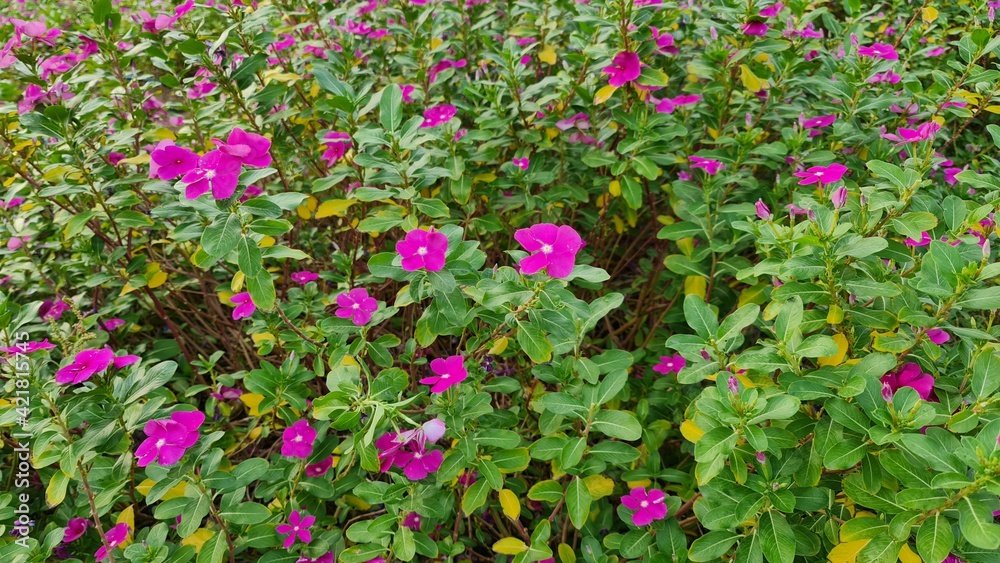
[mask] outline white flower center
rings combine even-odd
[[[640,506],[640,507],[644,508],[648,507],[649,503],[646,501],[641,501]]]
[[[216,174],[214,170],[208,170],[207,172],[206,170],[205,176],[207,179],[211,179],[214,178],[215,174]]]
[[[551,254],[553,251],[553,247],[550,245],[546,244],[541,247],[541,252],[544,254]]]
[[[427,248],[425,247],[418,247],[417,252],[418,256],[425,256],[427,253]]]
[[[359,309],[359,305],[358,303],[354,303],[352,306],[352,309]]]
[[[448,379],[450,376],[450,374],[445,373],[440,376],[441,379]]]
[[[303,437],[301,436],[296,436],[294,439],[295,442],[301,442],[303,439]]]
[[[156,443],[157,448],[159,448],[165,445],[165,439],[160,438]]]

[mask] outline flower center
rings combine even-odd
[[[358,303],[354,303],[352,306],[352,309],[359,309],[359,305]]]
[[[216,174],[214,170],[207,170],[205,176],[207,179],[211,179],[214,178],[215,174]]]
[[[425,256],[427,253],[427,248],[425,247],[418,247],[417,252],[418,256]]]
[[[541,252],[544,254],[551,254],[553,251],[553,247],[550,245],[546,244],[541,247]]]
[[[161,438],[156,442],[156,446],[159,448],[165,445],[166,440]]]
[[[640,507],[644,508],[648,507],[649,503],[646,501],[641,501],[640,506]]]
[[[302,436],[296,436],[294,439],[295,442],[302,442],[303,438]]]

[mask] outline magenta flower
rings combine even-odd
[[[899,56],[893,45],[885,43],[876,43],[870,46],[863,46],[858,48],[858,54],[861,56],[875,58],[883,60],[898,60]]]
[[[928,246],[932,240],[928,232],[924,231],[921,235],[921,239],[919,241],[909,237],[905,239],[904,244],[908,246],[915,247],[921,247]]]
[[[833,163],[827,166],[813,166],[804,171],[794,173],[794,176],[800,178],[798,185],[808,185],[816,183],[823,185],[827,185],[841,180],[848,171],[847,167],[838,163]]]
[[[882,393],[884,398],[888,401],[890,401],[895,392],[902,387],[909,387],[913,389],[917,392],[921,399],[927,400],[931,396],[935,382],[932,375],[923,373],[919,365],[911,362],[905,364],[901,369],[896,372],[888,373],[879,380],[883,383]]]
[[[111,361],[116,369],[121,369],[130,365],[132,365],[140,361],[142,359],[138,356],[134,355],[124,355],[120,356],[117,356]]]
[[[171,180],[190,172],[198,167],[199,159],[198,155],[188,149],[176,146],[172,140],[166,139],[159,142],[150,154],[150,166],[149,177],[164,180]]]
[[[250,295],[248,292],[242,292],[231,296],[230,301],[236,305],[236,306],[232,313],[233,320],[239,320],[253,315],[256,309],[256,305],[254,304]]]
[[[540,223],[525,229],[520,229],[515,232],[514,238],[531,254],[518,262],[520,274],[531,275],[545,268],[550,277],[559,279],[569,276],[575,266],[575,256],[584,245],[584,241],[572,227],[565,225],[559,226],[549,223]]]
[[[243,393],[242,389],[220,385],[218,391],[214,391],[210,393],[210,396],[215,399],[221,401],[238,399]]]
[[[111,528],[105,535],[104,539],[107,546],[113,549],[127,540],[130,530],[128,524],[122,522]],[[107,558],[108,554],[106,547],[102,546],[95,554],[96,561],[100,562]]]
[[[324,134],[323,141],[327,148],[321,157],[327,162],[327,166],[333,166],[335,162],[344,156],[351,147],[351,135],[342,132],[332,131]]]
[[[317,434],[316,430],[311,427],[306,420],[301,419],[284,429],[282,436],[282,444],[281,453],[285,456],[306,459],[311,455]]]
[[[89,526],[89,522],[86,518],[76,517],[69,520],[66,528],[64,532],[63,543],[69,543],[81,537],[86,531]]]
[[[836,115],[828,115],[824,116],[820,116],[804,120],[801,125],[807,129],[822,128],[831,125],[836,121],[837,117]]]
[[[446,104],[442,104],[426,108],[423,114],[424,120],[420,127],[423,128],[432,128],[447,122],[455,116],[457,110],[454,105]]]
[[[402,258],[401,266],[406,271],[412,272],[421,269],[425,269],[429,272],[434,272],[443,269],[448,245],[448,238],[440,232],[419,228],[408,232],[403,239],[397,242],[395,247],[397,252]]]
[[[218,88],[218,84],[212,82],[206,78],[202,78],[193,83],[187,94],[189,99],[199,99],[209,95]]]
[[[528,157],[523,158],[513,158],[512,161],[513,164],[522,170],[528,170],[530,162]]]
[[[307,465],[305,468],[305,472],[308,477],[318,477],[323,475],[332,468],[334,459],[332,455],[322,461],[314,464]]]
[[[225,143],[217,139],[212,140],[218,146],[218,150],[224,154],[237,158],[241,164],[249,167],[260,168],[268,166],[271,162],[272,158],[269,152],[271,141],[265,137],[254,133],[249,133],[237,127],[230,134]]]
[[[319,275],[313,272],[307,271],[301,271],[290,274],[290,278],[291,280],[301,285],[305,285],[310,282],[319,279]]]
[[[156,459],[161,466],[170,466],[178,462],[183,456],[186,450],[196,443],[200,435],[199,430],[205,419],[205,415],[199,411],[173,412],[169,419],[153,420],[147,422],[143,430],[147,437],[136,450],[137,463],[138,467],[146,467]]]
[[[661,32],[658,28],[650,26],[653,41],[654,40],[657,47],[662,53],[671,54],[676,54],[679,52],[678,48],[674,46],[675,40],[671,34],[667,32]]]
[[[413,103],[413,98],[412,96],[415,90],[415,86],[411,84],[405,84],[401,86],[402,96],[405,103]]]
[[[730,375],[727,380],[727,388],[730,394],[736,395],[739,391],[739,386],[738,381],[736,377],[732,375]]]
[[[765,36],[769,29],[769,27],[766,22],[759,21],[746,22],[742,27],[742,30],[745,35],[752,36]]]
[[[104,372],[111,364],[114,358],[114,351],[106,347],[99,349],[84,350],[76,354],[72,362],[57,371],[55,381],[61,385],[81,383],[88,380],[93,376]]]
[[[403,469],[405,476],[412,481],[419,481],[438,470],[443,460],[443,454],[441,450],[425,450],[423,445],[416,445],[412,451],[403,450],[397,453],[394,460],[396,465]]]
[[[9,354],[29,354],[37,351],[55,348],[55,345],[49,342],[47,338],[42,341],[30,341],[7,347],[0,347],[0,351]]]
[[[564,131],[574,127],[583,130],[590,128],[588,115],[584,113],[578,113],[570,117],[556,122],[556,127],[560,130]]]
[[[637,79],[641,73],[641,62],[637,54],[629,51],[624,51],[617,54],[613,59],[612,64],[603,69],[602,73],[609,75],[609,85],[616,87],[620,87]]]
[[[928,338],[933,344],[940,345],[945,343],[950,340],[950,334],[944,330],[939,328],[933,328],[925,332]]]
[[[55,301],[45,300],[39,309],[39,315],[43,320],[50,321],[57,320],[70,308],[68,304],[62,300]]]
[[[120,327],[124,326],[127,322],[120,318],[112,318],[102,323],[103,328],[107,331],[113,331]]]
[[[676,354],[673,356],[663,356],[659,358],[659,362],[652,369],[656,372],[666,375],[672,373],[677,373],[686,366],[686,360],[680,354]]]
[[[14,26],[16,35],[22,35],[26,37],[31,41],[38,41],[54,47],[53,39],[61,35],[63,30],[56,28],[47,28],[47,25],[42,21],[25,21],[15,18],[10,18],[9,22]]]
[[[898,144],[902,144],[918,142],[933,139],[942,127],[938,123],[931,121],[921,125],[916,129],[899,127],[896,134],[891,134],[883,133],[882,137],[886,139],[894,141]]]
[[[422,517],[418,513],[414,512],[409,512],[404,519],[403,526],[408,528],[413,531],[417,532],[420,531]]]
[[[297,511],[292,511],[287,524],[279,524],[276,528],[276,532],[281,535],[285,535],[283,546],[286,549],[290,549],[297,539],[306,544],[311,542],[312,536],[309,529],[314,523],[316,519],[315,516],[307,515],[303,516]]]
[[[777,16],[784,7],[783,3],[779,1],[772,5],[767,7],[760,10],[759,16],[768,18]]]
[[[378,310],[378,303],[374,298],[370,297],[366,289],[362,288],[355,288],[346,293],[339,294],[336,299],[338,307],[335,313],[337,317],[345,319],[351,319],[356,326],[364,326],[371,320],[373,313]]]
[[[725,169],[725,165],[718,161],[713,159],[709,159],[697,156],[690,156],[690,168],[694,169],[697,168],[703,169],[708,175],[713,176],[720,171]]]
[[[431,371],[437,375],[421,379],[419,383],[431,386],[430,392],[438,394],[464,381],[468,377],[468,373],[464,365],[462,355],[454,355],[444,359],[438,357],[430,362]]]
[[[622,505],[633,511],[632,522],[637,527],[645,526],[655,521],[666,518],[668,509],[665,503],[666,495],[662,490],[652,489],[647,493],[646,489],[642,487],[631,488],[630,494],[621,498]]]
[[[682,106],[693,105],[701,100],[701,95],[697,94],[690,94],[686,95],[681,95],[676,97],[671,100],[677,106]]]
[[[333,551],[329,551],[324,554],[316,558],[310,558],[304,555],[297,559],[295,563],[334,563]]]
[[[767,221],[771,219],[772,215],[770,210],[766,204],[761,200],[763,199],[759,199],[755,204],[755,210],[758,217],[762,220]]]
[[[197,167],[184,175],[181,181],[187,184],[185,194],[188,199],[195,199],[210,191],[215,199],[227,199],[234,193],[237,186],[240,170],[240,159],[224,153],[219,150],[214,150],[207,153],[200,158]]]
[[[454,69],[463,68],[468,65],[466,60],[462,59],[455,61],[444,59],[430,68],[428,75],[429,83],[433,84],[436,80],[437,76],[442,72],[449,69]]]

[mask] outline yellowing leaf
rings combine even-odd
[[[711,127],[707,127],[707,130],[712,139],[718,139],[719,135],[720,134],[718,130]]]
[[[617,215],[613,215],[611,218],[616,232],[621,235],[624,231],[624,223],[621,218]]]
[[[116,524],[124,523],[128,525],[130,533],[135,530],[135,519],[134,508],[130,504],[126,509],[122,510],[116,520]]]
[[[137,288],[131,286],[126,283],[122,288],[121,292],[120,292],[119,296],[123,296],[128,294],[136,290]]]
[[[262,342],[267,341],[271,341],[275,340],[275,336],[270,332],[265,332],[263,333],[252,334],[251,337],[255,345],[258,345]]]
[[[614,197],[621,197],[621,186],[619,181],[614,180],[609,183],[609,193]]]
[[[283,72],[282,73],[280,68],[273,68],[263,73],[263,81],[265,85],[273,81],[284,83],[292,82],[300,78],[299,74]]]
[[[480,174],[473,178],[473,183],[481,182],[490,183],[496,180],[497,176],[492,172]]]
[[[512,520],[518,520],[521,510],[522,509],[516,494],[512,491],[508,489],[503,489],[499,491],[498,495],[502,510],[505,516]]]
[[[234,275],[233,279],[231,282],[230,286],[233,292],[241,292],[242,288],[245,281],[245,274],[241,271],[237,271]]]
[[[143,482],[136,486],[136,490],[145,497],[148,496],[149,492],[156,482],[151,479],[146,478]]]
[[[546,45],[539,53],[538,58],[540,61],[550,65],[554,65],[557,61],[557,55],[554,47],[550,45]]]
[[[611,479],[601,474],[596,474],[584,478],[584,482],[589,492],[594,500],[609,496],[614,492],[615,482]]]
[[[565,543],[560,543],[557,550],[559,558],[561,563],[575,563],[577,559],[576,555],[571,546]]]
[[[920,557],[912,551],[908,544],[903,544],[903,545],[898,555],[899,561],[903,563],[923,563]]]
[[[648,487],[652,482],[649,478],[636,481],[627,481],[626,484],[629,488],[644,487]]]
[[[594,98],[594,105],[600,105],[606,102],[614,93],[617,89],[616,87],[609,84],[599,89]]]
[[[992,105],[985,107],[985,111],[996,114],[1000,114],[1000,105]]]
[[[273,237],[264,235],[257,245],[261,248],[266,248],[270,247],[274,245],[276,241]]]
[[[818,358],[817,362],[819,366],[836,366],[843,363],[848,351],[848,342],[846,336],[838,333],[832,336],[838,347],[838,352],[831,356]]]
[[[357,200],[333,199],[331,200],[327,200],[320,204],[316,211],[315,218],[319,219],[334,216],[343,217],[348,209],[357,203]]]
[[[829,563],[856,563],[856,559],[859,552],[869,543],[870,539],[863,539],[863,540],[841,543],[834,547],[827,556]]]
[[[931,23],[935,21],[938,17],[939,13],[937,9],[933,7],[925,7],[921,9],[922,14],[922,18],[924,22]]]
[[[181,481],[180,483],[169,490],[163,496],[161,500],[166,501],[175,498],[179,498],[184,496],[187,488],[187,481]]]
[[[696,443],[707,433],[699,427],[693,420],[684,420],[680,426],[680,431],[683,437],[690,442]]]
[[[509,341],[507,337],[499,337],[493,344],[488,353],[491,355],[498,355],[504,352],[508,345]]]
[[[741,81],[744,87],[749,91],[755,93],[767,88],[769,85],[767,81],[759,78],[753,72],[748,65],[744,64],[740,66],[741,72]]]
[[[704,300],[707,289],[707,281],[705,277],[701,276],[686,276],[684,283],[684,295],[698,295]]]
[[[688,237],[677,239],[676,243],[679,249],[685,256],[690,257],[693,252],[694,248],[694,238]]]
[[[439,37],[435,37],[431,39],[430,46],[432,50],[437,48],[443,43],[443,39]]]
[[[262,414],[258,409],[260,404],[264,398],[263,394],[253,393],[245,393],[240,396],[240,400],[248,407],[248,411],[251,416],[259,416]]]
[[[69,481],[68,476],[60,470],[57,470],[51,478],[46,488],[46,502],[49,507],[55,507],[62,503],[65,498]]]
[[[153,276],[148,279],[147,284],[148,288],[154,289],[162,285],[166,282],[168,277],[167,273],[162,271],[157,271]]]
[[[507,537],[496,542],[493,546],[493,550],[497,553],[505,555],[516,555],[525,551],[527,551],[528,547],[524,542],[519,539],[512,537]]]
[[[370,509],[371,505],[358,497],[353,495],[344,495],[344,501],[351,506],[359,510],[365,511]]]
[[[205,543],[215,535],[213,531],[205,528],[201,528],[186,538],[182,539],[181,544],[184,546],[193,546],[198,554]]]
[[[296,212],[301,219],[309,219],[312,217],[312,213],[317,209],[318,201],[314,196],[308,196],[304,203],[297,207]]]
[[[118,162],[123,163],[137,165],[143,164],[147,164],[151,161],[151,157],[148,153],[144,153],[129,158],[123,159]]]

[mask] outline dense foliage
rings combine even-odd
[[[994,2],[643,0],[340,0],[10,0],[0,22],[0,304],[3,561],[350,563],[405,561],[895,562],[1000,562],[1000,339],[996,209],[1000,201],[1000,48]]]

